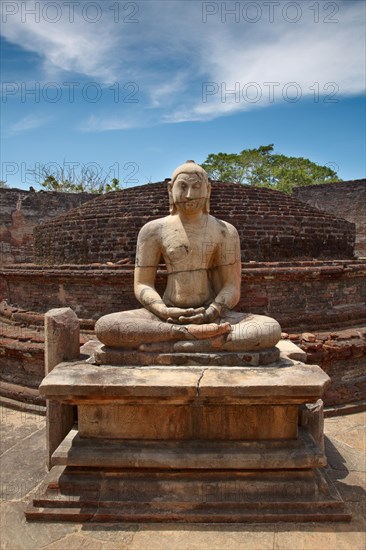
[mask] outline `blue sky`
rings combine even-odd
[[[343,179],[365,178],[365,38],[365,2],[349,0],[335,2],[281,1],[212,2],[169,0],[74,2],[2,1],[1,37],[2,95],[1,177],[12,186],[28,189],[29,185],[39,188],[33,174],[43,164],[74,166],[77,171],[84,164],[118,179],[127,187],[168,178],[175,166],[189,158],[202,163],[210,152],[232,152],[274,143],[276,152],[294,156],[304,156],[335,168]]]

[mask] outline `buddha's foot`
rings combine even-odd
[[[197,353],[203,353],[216,352],[221,350],[226,341],[226,334],[207,339],[178,341],[174,343],[174,352]]]
[[[139,351],[148,352],[153,352],[170,353],[174,351],[174,341],[168,341],[164,342],[160,342],[141,344],[138,348]]]
[[[193,324],[187,325],[183,327],[186,332],[186,340],[201,340],[212,339],[218,336],[228,334],[230,333],[232,328],[230,323],[224,323],[220,324],[214,323],[204,324],[199,325]]]
[[[148,352],[170,353],[175,352],[197,353],[202,352],[212,352],[219,351],[223,346],[227,338],[227,334],[223,334],[207,339],[201,339],[174,341],[141,344],[138,349],[139,351]]]

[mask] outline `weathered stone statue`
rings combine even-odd
[[[189,161],[175,170],[168,185],[170,216],[148,222],[139,233],[137,245],[134,289],[136,297],[142,305],[142,309],[114,313],[104,316],[97,321],[95,329],[98,339],[108,347],[163,352],[253,351],[274,347],[281,337],[281,329],[277,321],[265,316],[231,311],[240,300],[241,266],[239,235],[231,224],[217,219],[209,214],[210,183],[206,172],[193,161]],[[167,286],[162,299],[154,285],[158,265],[161,257],[165,260],[168,274]]]
[[[192,161],[176,169],[168,186],[171,210],[170,215],[146,224],[138,236],[135,276],[135,293],[144,308],[104,316],[96,324],[96,334],[105,345],[95,344],[93,356],[78,358],[79,328],[76,315],[69,308],[51,310],[45,318],[47,375],[39,389],[47,400],[48,455],[52,469],[26,513],[28,519],[86,522],[176,521],[197,522],[349,521],[350,517],[334,485],[329,483],[321,468],[327,464],[324,452],[322,394],[330,379],[318,366],[301,363],[305,353],[291,342],[279,342],[280,326],[271,318],[231,311],[240,299],[241,264],[238,232],[234,227],[209,215],[210,184],[206,173]],[[161,256],[165,261],[168,273],[167,287],[162,299],[153,285]],[[78,423],[73,425],[76,404]]]

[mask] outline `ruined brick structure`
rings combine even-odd
[[[0,301],[5,300],[0,308],[0,382],[2,394],[39,403],[37,387],[43,376],[43,313],[52,307],[71,306],[81,320],[83,342],[91,337],[95,320],[105,313],[138,307],[133,291],[133,267],[137,233],[144,223],[169,213],[165,181],[96,197],[46,193],[26,193],[20,209],[16,210],[18,190],[6,190],[8,205],[2,235],[5,243],[11,243],[14,258],[0,269]],[[321,364],[332,378],[332,385],[326,396],[326,404],[357,401],[366,396],[366,262],[353,256],[355,225],[274,190],[249,188],[229,183],[215,182],[212,187],[211,213],[232,223],[239,229],[243,258],[242,295],[238,309],[272,316],[278,319],[290,338],[309,352],[309,362]],[[35,228],[35,258],[31,257],[29,219],[35,225],[37,218],[45,220],[53,204],[64,213]],[[162,292],[167,275],[162,265],[158,274],[157,287]],[[303,335],[309,332],[315,334],[309,343]],[[26,223],[13,224],[22,215]]]
[[[243,311],[251,311],[276,317],[285,331],[306,330],[311,326],[314,331],[322,327],[336,327],[342,325],[366,322],[365,293],[366,264],[361,260],[341,260],[315,261],[263,262],[243,263],[242,280],[242,297],[236,309]],[[53,307],[61,307],[70,306],[82,320],[96,319],[105,314],[116,311],[140,307],[133,293],[134,265],[67,265],[50,267],[29,264],[20,266],[8,266],[2,270],[0,291],[7,296],[8,303],[35,312],[44,312]],[[166,280],[166,273],[163,265],[157,276],[157,288],[162,293]]]
[[[95,195],[84,193],[33,192],[19,189],[0,189],[0,265],[29,262],[33,261],[33,231],[36,225],[49,219],[60,215],[74,208],[95,197]]]
[[[212,182],[211,211],[213,215],[235,225],[239,231],[243,261],[276,261],[288,259],[339,258],[352,258],[355,235],[353,225],[345,221],[310,207],[284,194],[267,189],[255,188],[229,183]],[[35,231],[35,259],[42,264],[87,264],[128,259],[133,263],[138,230],[148,221],[168,214],[168,207],[166,183],[162,182],[132,188],[98,197],[93,201],[62,216],[38,226]]]
[[[295,188],[293,195],[296,199],[300,200],[318,209],[347,220],[355,224],[356,230],[355,255],[359,257],[366,257],[366,179],[332,183]]]

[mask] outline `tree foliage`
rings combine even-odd
[[[9,186],[6,181],[2,180],[0,180],[0,188],[9,188]]]
[[[294,187],[325,183],[337,181],[341,181],[336,172],[328,166],[322,166],[302,157],[290,157],[274,153],[274,145],[270,144],[265,146],[261,146],[256,149],[246,149],[237,154],[233,153],[225,153],[209,154],[202,166],[207,172],[210,178],[214,180],[228,181],[252,186],[272,188],[290,194]]]
[[[43,165],[34,173],[35,179],[39,181],[41,186],[48,191],[53,191],[71,193],[85,192],[99,194],[120,190],[121,186],[118,178],[111,178],[101,170],[94,166],[90,167],[86,166],[76,171],[75,168],[64,161],[63,166],[51,165]]]

